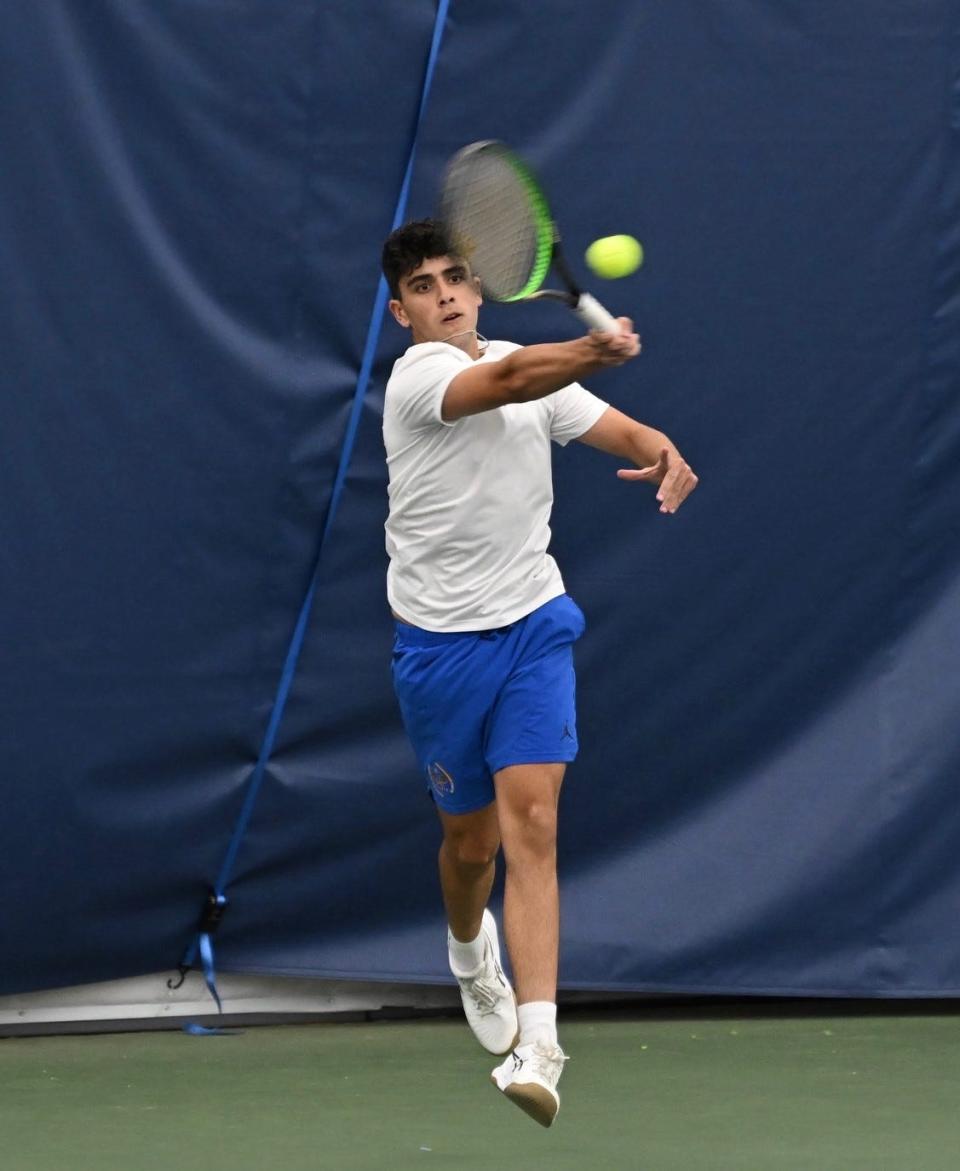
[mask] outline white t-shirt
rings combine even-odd
[[[565,591],[559,569],[547,550],[551,535],[549,525],[553,496],[550,440],[563,445],[585,433],[606,410],[607,404],[576,383],[532,402],[508,405],[446,423],[440,418],[444,394],[451,380],[474,360],[447,342],[428,342],[411,346],[395,364],[385,392],[383,431],[389,474],[390,511],[386,526],[386,546],[390,559],[386,591],[392,610],[415,625],[431,631],[452,632],[493,629],[513,622]],[[509,342],[492,341],[478,361],[497,361],[518,347]]]

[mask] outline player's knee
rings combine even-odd
[[[445,846],[449,855],[457,866],[464,868],[486,869],[495,859],[499,848],[499,839],[487,836],[459,835],[445,839]]]
[[[543,856],[555,851],[557,834],[557,814],[555,806],[551,803],[538,800],[531,800],[518,809],[514,810],[512,834],[514,851]]]

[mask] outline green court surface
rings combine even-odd
[[[541,1129],[499,1094],[487,1079],[493,1064],[460,1021],[450,1019],[260,1027],[222,1037],[194,1037],[171,1032],[59,1037],[11,1037],[0,1041],[0,1166],[6,1171],[245,1171],[495,1169],[658,1171],[720,1169],[823,1171],[956,1171],[960,1164],[960,1019],[952,1006],[873,1009],[771,1005],[572,1011],[562,1016],[561,1039],[571,1057],[561,1083],[563,1108],[552,1130]]]

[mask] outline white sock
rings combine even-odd
[[[480,967],[484,958],[485,942],[482,930],[473,941],[463,942],[456,939],[448,928],[448,952],[450,965],[454,974],[465,975],[472,974]]]
[[[518,1006],[518,1017],[520,1032],[519,1046],[537,1043],[549,1048],[558,1046],[556,1020],[557,1008],[556,1003],[541,1001],[523,1003]]]

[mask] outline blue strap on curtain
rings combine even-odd
[[[201,923],[179,966],[180,982],[168,981],[169,987],[179,987],[200,952],[206,984],[220,1011],[221,1005],[216,983],[213,935],[229,902],[224,893],[229,883],[239,849],[252,815],[274,745],[294,677],[315,595],[322,557],[342,496],[377,347],[388,297],[386,281],[381,275],[369,325],[356,388],[312,577],[301,607],[284,665],[267,730],[248,786],[246,796],[216,882],[209,894]],[[450,0],[439,0],[415,125],[405,171],[393,217],[391,231],[404,222],[421,126],[426,111],[447,17]]]

